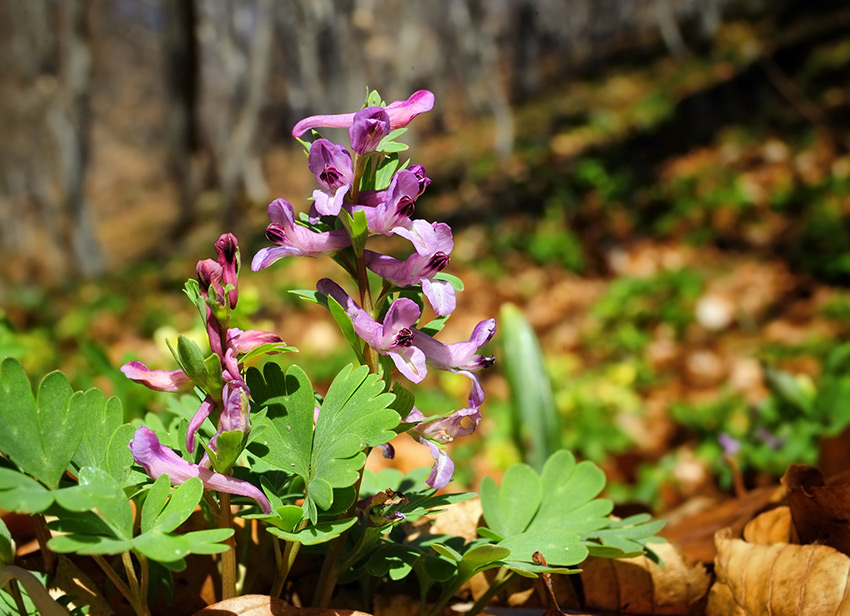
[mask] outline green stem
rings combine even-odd
[[[135,595],[117,573],[101,555],[92,555],[92,557],[123,596],[127,599],[134,611],[139,616],[151,616],[146,601],[140,601],[139,597]]]
[[[324,561],[319,575],[319,579],[311,606],[321,608],[327,608],[338,580],[339,571],[335,566],[340,557],[345,540],[347,536],[347,531],[331,541],[329,549]]]
[[[474,616],[480,613],[487,605],[492,598],[514,580],[519,575],[511,571],[509,575],[503,575],[509,571],[501,567],[493,582],[485,593],[477,599],[471,609],[467,612],[467,616]]]
[[[129,551],[126,551],[121,554],[122,560],[130,589],[137,597],[140,593],[140,584],[132,561],[132,557]]]
[[[221,573],[222,583],[222,600],[226,600],[237,596],[236,588],[237,580],[237,569],[235,537],[232,534],[225,542],[228,547],[227,551],[221,553],[221,565],[222,569]],[[220,528],[233,529],[233,521],[230,503],[230,494],[223,492],[219,492],[220,507],[219,505],[220,515],[218,521]]]

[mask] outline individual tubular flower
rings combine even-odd
[[[350,319],[356,334],[379,353],[390,357],[400,372],[414,383],[422,382],[427,372],[424,353],[412,344],[414,337],[414,326],[421,314],[419,307],[411,300],[404,298],[398,299],[391,304],[381,324],[376,321],[352,299],[346,293],[338,284],[329,279],[321,279],[316,287],[318,291],[331,297],[341,305]]]
[[[430,91],[424,90],[415,91],[407,100],[394,101],[383,108],[388,115],[391,130],[407,126],[414,117],[420,114],[432,110],[434,103],[434,95]],[[349,128],[354,124],[355,113],[310,116],[298,122],[292,130],[292,135],[297,138],[312,129],[323,127]]]
[[[165,392],[178,392],[191,390],[194,385],[187,375],[181,370],[166,370],[150,369],[140,361],[130,361],[123,365],[120,370],[128,378],[153,390]]]
[[[296,224],[292,205],[284,199],[278,199],[269,204],[268,213],[271,223],[266,230],[266,237],[278,246],[261,249],[252,260],[252,271],[258,271],[267,267],[281,258],[293,256],[317,257],[334,253],[350,245],[350,237],[345,229],[339,229],[326,232],[315,232],[301,225]]]
[[[369,233],[377,235],[390,235],[394,233],[407,237],[409,233],[406,228],[412,225],[410,218],[415,208],[415,201],[418,195],[419,183],[414,173],[407,170],[402,170],[395,174],[387,190],[380,193],[385,199],[372,205],[356,205],[352,207],[352,211],[363,211],[366,217]]]
[[[496,331],[496,320],[491,318],[480,322],[475,327],[469,340],[447,345],[418,330],[413,330],[413,344],[425,353],[427,363],[435,368],[466,376],[472,381],[472,388],[469,397],[469,405],[473,408],[480,408],[484,400],[484,393],[477,376],[475,372],[492,366],[496,359],[491,355],[482,355],[478,353],[479,349],[488,343]]]
[[[419,423],[409,430],[410,435],[428,448],[435,462],[430,475],[425,483],[439,490],[447,485],[453,474],[454,464],[443,446],[454,441],[458,437],[467,436],[475,431],[481,420],[481,414],[479,408],[467,408],[459,410],[447,416],[428,419],[415,405],[404,421],[408,423]]]
[[[142,426],[136,430],[128,445],[134,459],[154,480],[164,474],[168,475],[172,485],[179,485],[193,477],[201,478],[205,489],[248,497],[255,500],[266,515],[271,512],[270,504],[263,492],[248,482],[225,475],[186,461],[169,448],[162,446],[157,437],[149,428]]]
[[[376,106],[364,108],[355,114],[349,131],[349,135],[353,151],[360,155],[375,151],[381,141],[391,131],[389,115],[383,107]]]
[[[419,183],[419,190],[416,197],[421,196],[432,181],[427,175],[426,168],[421,164],[416,163],[409,166],[407,169],[415,175]]]
[[[315,212],[320,215],[338,215],[345,195],[351,187],[354,177],[350,152],[342,146],[334,144],[325,139],[319,139],[312,143],[308,158],[308,167],[314,174],[321,188],[313,193]]]
[[[370,251],[364,251],[367,267],[377,274],[399,287],[407,287],[421,284],[423,292],[437,316],[449,315],[456,306],[455,291],[450,282],[439,280],[433,280],[434,276],[445,268],[449,261],[449,255],[454,247],[450,227],[443,223],[426,224],[424,220],[415,223],[424,223],[430,233],[419,233],[428,252],[423,253],[415,252],[402,262],[392,257]],[[423,225],[416,224],[417,231],[421,229]]]

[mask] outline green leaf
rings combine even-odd
[[[327,297],[327,306],[332,316],[339,326],[341,331],[349,345],[354,352],[356,357],[361,364],[366,364],[363,352],[363,342],[355,332],[351,319],[340,304],[333,297]]]
[[[230,548],[222,542],[234,534],[234,529],[211,529],[176,535],[167,534],[156,528],[139,536],[132,542],[132,546],[148,558],[163,563],[169,563],[181,560],[189,554],[213,554],[225,552]]]
[[[167,501],[170,491],[170,480],[168,475],[160,475],[151,486],[145,499],[141,517],[141,532],[143,533],[153,528],[156,521]]]
[[[189,298],[198,310],[202,320],[206,321],[206,304],[203,296],[200,291],[199,282],[195,279],[188,279],[184,285],[184,292]]]
[[[401,544],[389,543],[377,547],[370,557],[366,564],[366,569],[370,575],[379,577],[389,576],[391,580],[397,581],[407,576],[412,570],[417,561],[424,556],[423,551],[417,547]]]
[[[268,532],[280,538],[290,541],[295,541],[305,545],[313,545],[326,542],[339,536],[351,527],[357,521],[357,517],[349,517],[349,518],[327,521],[308,526],[302,530],[295,532],[288,532],[276,527],[267,528]]]
[[[485,519],[489,527],[504,537],[520,534],[527,528],[538,509],[542,496],[542,488],[540,478],[531,467],[523,464],[515,464],[508,469],[503,478],[501,489],[497,488],[495,482],[489,477],[485,477],[481,487],[482,508],[486,509]]]
[[[0,569],[13,563],[15,556],[15,543],[8,528],[1,518],[0,521]]]
[[[12,469],[0,468],[0,501],[4,510],[22,513],[39,513],[47,509],[54,501],[52,493],[39,483],[30,477]]]
[[[450,283],[458,293],[464,291],[464,285],[462,281],[459,277],[449,274],[445,272],[439,272],[433,276],[433,279],[446,281]]]
[[[57,371],[46,376],[39,385],[37,399],[33,397],[29,381],[23,368],[18,361],[7,357],[0,366],[0,451],[23,471],[30,474],[50,488],[57,488],[59,481],[78,448],[83,433],[84,394],[80,393],[74,394],[65,375]]]
[[[133,512],[129,500],[123,490],[123,486],[107,472],[89,467],[85,467],[80,471],[79,480],[79,485],[83,487],[87,495],[91,498],[95,508],[99,511],[115,531],[118,538],[123,539],[131,539],[133,535]]]
[[[172,532],[189,519],[202,498],[204,490],[202,481],[196,476],[176,487],[166,505],[157,516],[153,524],[148,530],[156,530],[166,533]]]
[[[135,431],[133,426],[129,424],[121,424],[114,432],[110,438],[106,447],[105,470],[113,477],[120,482],[123,486],[137,484],[147,479],[147,475],[141,475],[130,470],[133,464],[133,457],[128,445]]]
[[[510,388],[512,416],[512,434],[519,450],[523,452],[528,463],[539,471],[548,457],[560,447],[561,432],[559,418],[539,341],[531,327],[517,307],[506,303],[501,309],[499,322],[503,351],[501,363]]]
[[[90,389],[84,393],[84,425],[82,439],[73,461],[77,468],[88,466],[108,471],[110,451],[104,444],[109,442],[115,432],[123,422],[123,410],[121,402],[115,396],[106,400],[103,394],[97,389]]]
[[[399,162],[397,155],[393,155],[387,159],[385,163],[376,171],[375,178],[375,190],[383,190],[387,188],[391,182],[393,176],[398,168]],[[391,135],[388,135],[383,139],[385,140]]]
[[[297,366],[290,367],[285,376],[277,364],[266,364],[262,377],[256,369],[249,370],[247,380],[257,407],[267,407],[268,428],[261,437],[249,445],[251,451],[266,462],[304,479],[307,497],[304,507],[312,523],[316,525],[319,508],[327,510],[333,505],[334,489],[354,485],[365,462],[364,449],[388,442],[394,435],[393,429],[399,422],[399,415],[388,407],[395,397],[385,392],[383,383],[364,366],[354,369],[350,365],[342,370],[328,389],[314,431],[313,420],[315,401],[312,386],[305,373]]]
[[[439,333],[444,327],[451,315],[444,315],[435,318],[418,328],[424,333],[432,337]]]

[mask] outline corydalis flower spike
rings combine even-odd
[[[126,377],[151,389],[156,391],[171,392],[190,391],[194,385],[187,375],[181,370],[163,370],[149,369],[144,363],[137,361],[132,361],[123,365],[120,370]]]
[[[258,503],[262,511],[267,514],[271,512],[270,504],[263,492],[248,482],[218,473],[182,459],[172,450],[161,445],[157,437],[149,428],[142,426],[136,430],[128,445],[136,462],[141,465],[154,480],[164,474],[168,475],[172,485],[179,485],[193,477],[199,477],[206,489],[252,498]]]
[[[441,489],[446,487],[451,479],[454,469],[454,464],[446,451],[432,442],[421,437],[420,443],[428,447],[431,454],[434,459],[434,464],[430,474],[425,483],[435,489]]]
[[[392,102],[384,108],[389,118],[390,131],[407,126],[414,117],[420,114],[432,110],[434,103],[434,96],[432,92],[425,90],[416,91],[406,100]],[[311,116],[302,120],[296,124],[292,131],[293,137],[298,138],[308,131],[316,128],[325,127],[350,128],[354,122],[355,113]]]

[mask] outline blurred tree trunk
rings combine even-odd
[[[172,232],[172,237],[178,237],[188,230],[194,218],[194,204],[196,196],[196,179],[193,174],[192,157],[198,146],[196,115],[198,92],[198,48],[196,32],[197,21],[195,0],[161,0],[165,19],[163,33],[163,52],[167,84],[168,144],[168,170],[178,188],[179,198],[179,213]]]
[[[206,69],[202,103],[206,108],[205,128],[211,145],[214,166],[221,194],[219,213],[224,225],[230,227],[236,222],[241,201],[266,199],[268,192],[261,165],[259,147],[259,127],[270,69],[274,21],[272,17],[272,0],[256,0],[237,4],[212,1],[203,2],[201,16],[208,43],[215,43],[208,49],[219,57]]]
[[[4,82],[11,86],[2,98],[4,131],[0,154],[4,175],[0,181],[9,206],[2,208],[2,240],[24,264],[34,246],[40,246],[39,261],[32,265],[34,275],[45,274],[54,278],[72,273],[92,276],[104,272],[104,263],[85,193],[89,156],[91,59],[89,45],[87,0],[68,0],[59,4],[43,0],[13,0],[2,7],[7,19],[3,47]]]

